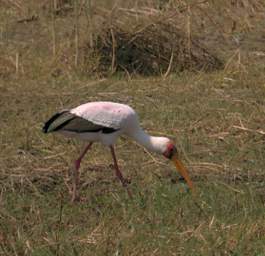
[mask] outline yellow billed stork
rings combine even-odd
[[[114,144],[120,135],[126,135],[137,141],[140,144],[144,146],[147,150],[161,154],[165,157],[173,161],[177,169],[185,180],[190,188],[192,189],[193,185],[186,169],[179,159],[178,152],[174,144],[170,139],[163,137],[150,136],[140,127],[137,114],[130,106],[123,104],[111,102],[106,102],[101,101],[97,102],[91,102],[83,104],[75,108],[68,110],[64,110],[55,114],[44,124],[43,133],[58,132],[69,137],[77,138],[89,142],[82,151],[79,157],[75,160],[74,164],[72,201],[74,201],[78,198],[79,170],[81,161],[94,142],[100,142],[105,145],[110,147],[111,152],[113,159],[116,174],[123,186],[127,188],[127,182],[124,178],[118,166],[114,148]],[[131,196],[130,191],[127,189],[129,196]]]

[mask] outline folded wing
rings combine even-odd
[[[64,110],[54,115],[44,124],[43,131],[45,133],[60,131],[68,131],[76,133],[87,133],[91,132],[92,133],[94,132],[111,133],[120,129],[109,127],[107,127],[103,125],[97,124],[94,122],[83,118],[72,113],[67,110]]]

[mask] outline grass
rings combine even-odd
[[[17,41],[1,42],[9,51],[1,52],[6,58],[0,58],[0,148],[0,255],[170,255],[265,255],[265,225],[264,154],[265,150],[264,137],[265,107],[264,60],[253,53],[264,51],[259,41],[252,40],[258,35],[252,31],[251,41],[246,41],[246,48],[242,48],[242,68],[231,65],[225,71],[171,74],[167,78],[155,77],[127,77],[121,73],[109,78],[92,78],[74,68],[58,69],[58,59],[52,57],[52,45],[46,49],[42,46],[51,39],[43,29],[41,35],[36,32],[41,43],[25,41],[25,46],[35,46],[22,55],[17,74],[11,63],[19,46]],[[135,108],[139,114],[142,126],[151,134],[168,136],[174,140],[196,186],[196,195],[192,196],[174,171],[174,167],[162,157],[148,152],[128,139],[121,138],[116,146],[119,163],[125,176],[131,179],[130,186],[134,196],[132,201],[115,177],[109,150],[96,144],[81,165],[82,202],[71,204],[67,186],[70,182],[69,171],[82,143],[54,135],[46,135],[41,132],[42,123],[59,109],[73,107],[91,100],[109,100],[126,103]],[[42,28],[49,27],[45,19],[40,21]],[[5,19],[1,11],[1,22]],[[6,60],[12,66],[5,65]]]
[[[179,77],[172,76],[165,80],[158,78],[127,81],[119,78],[107,79],[96,84],[80,80],[68,82],[63,78],[59,79],[47,78],[47,81],[20,81],[16,79],[6,82],[1,103],[2,130],[1,135],[1,208],[0,212],[1,242],[1,255],[194,255],[263,255],[265,235],[264,222],[264,135],[258,133],[264,120],[264,89],[261,75],[254,84],[249,76],[247,81],[239,75],[234,75],[232,84],[224,85],[226,74],[217,74],[183,74]],[[129,102],[139,113],[143,126],[151,133],[174,137],[195,182],[197,193],[194,198],[186,191],[186,187],[178,181],[171,165],[159,156],[149,154],[131,141],[122,138],[117,145],[119,161],[125,175],[133,180],[131,186],[134,196],[133,200],[128,199],[126,192],[115,178],[108,150],[97,144],[82,164],[82,195],[85,201],[71,205],[67,189],[68,171],[81,144],[58,136],[46,136],[40,132],[42,124],[55,110],[64,106],[74,106],[82,102],[97,99]],[[246,131],[233,127],[242,125],[252,130]]]

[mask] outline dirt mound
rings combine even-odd
[[[197,39],[176,25],[173,20],[160,14],[146,11],[142,12],[138,11],[132,15],[132,10],[118,10],[116,14],[112,14],[111,21],[108,15],[103,23],[101,32],[94,38],[93,48],[88,46],[89,55],[97,56],[97,65],[94,66],[95,71],[105,73],[107,72],[124,71],[128,73],[135,73],[147,75],[158,74],[166,74],[173,72],[187,70],[197,70],[212,71],[223,67],[222,61],[212,53]]]

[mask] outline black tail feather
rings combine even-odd
[[[42,129],[42,130],[44,133],[48,133],[49,132],[49,128],[52,123],[59,117],[63,114],[67,112],[68,112],[68,110],[64,110],[64,111],[59,112],[55,114],[46,122],[45,123]]]

